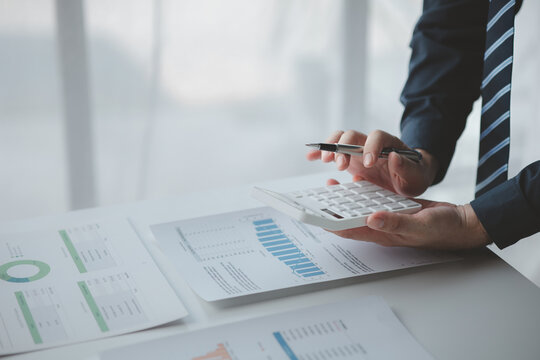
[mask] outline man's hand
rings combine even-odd
[[[416,196],[424,192],[433,182],[438,166],[435,158],[425,151],[417,149],[423,155],[423,159],[418,163],[392,152],[387,159],[379,159],[378,157],[384,147],[408,148],[400,139],[380,130],[375,131],[368,135],[350,130],[346,132],[338,131],[332,134],[325,142],[332,143],[340,143],[364,146],[364,156],[353,156],[317,150],[309,152],[306,156],[308,160],[315,160],[320,159],[324,162],[335,161],[339,170],[348,170],[353,176],[353,181],[364,179],[405,196]]]
[[[451,250],[476,248],[484,246],[490,243],[490,239],[471,206],[467,204],[461,206],[448,203],[416,199],[414,200],[422,204],[422,210],[414,214],[404,214],[381,211],[369,216],[367,220],[367,226],[339,231],[331,231],[341,237],[377,243],[384,246],[401,246],[431,249]],[[336,180],[329,180],[329,185],[337,184]]]

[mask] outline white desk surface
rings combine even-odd
[[[429,266],[307,286],[213,303],[208,303],[197,297],[175,271],[173,266],[157,249],[148,225],[168,221],[261,206],[258,202],[250,198],[248,185],[235,188],[187,195],[172,199],[155,200],[136,203],[81,210],[64,214],[0,224],[0,232],[26,231],[59,226],[68,221],[82,222],[113,217],[129,217],[134,220],[161,268],[170,275],[170,281],[190,313],[188,317],[177,322],[146,331],[105,339],[12,356],[13,359],[97,359],[99,351],[199,328],[251,318],[312,305],[328,303],[369,295],[382,295],[406,327],[425,348],[438,359],[540,359],[540,289],[487,249],[466,254],[463,261]],[[319,186],[330,174],[317,174],[274,181],[259,185],[279,190],[291,190]]]

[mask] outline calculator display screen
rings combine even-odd
[[[323,211],[333,216],[338,219],[343,219],[343,217],[339,215],[328,209],[320,209]]]

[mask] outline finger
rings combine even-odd
[[[351,181],[356,182],[361,181],[366,179],[360,175],[354,175],[353,178],[354,179]]]
[[[310,150],[306,155],[307,160],[311,161],[318,160],[321,158],[321,151],[319,150]]]
[[[325,141],[327,143],[337,143],[344,132],[340,130],[338,130],[331,134]],[[321,158],[322,162],[330,162],[334,160],[334,152],[322,151]]]
[[[336,231],[326,230],[333,233],[338,236],[349,239],[368,242],[372,242],[384,246],[397,246],[401,245],[401,241],[398,240],[397,236],[374,230],[366,226],[362,227]]]
[[[369,216],[366,222],[367,226],[371,229],[390,234],[399,235],[410,235],[419,233],[423,225],[422,221],[417,216],[409,214],[403,214],[381,211]]]
[[[369,168],[375,165],[381,152],[384,147],[404,147],[404,144],[398,138],[380,130],[375,130],[369,134],[365,142],[364,147],[363,163],[364,167]]]
[[[339,139],[338,143],[342,144],[359,145],[364,145],[367,138],[367,135],[363,134],[363,133],[352,130],[346,130],[348,131],[342,133]]]
[[[336,185],[340,183],[337,180],[333,179],[328,179],[326,182],[327,186]]]
[[[342,134],[337,143],[344,144],[359,145],[363,145],[367,138],[365,134],[352,130],[348,130]],[[343,154],[335,154],[335,160],[337,164],[338,170],[344,170],[348,168],[350,161],[350,156]]]
[[[335,157],[335,161],[337,165],[337,169],[340,171],[345,170],[348,168],[350,161],[350,155],[337,153],[333,156]]]
[[[446,202],[442,202],[429,200],[424,199],[414,198],[413,200],[416,202],[420,203],[422,206],[422,208],[427,208],[439,206],[445,206],[454,207],[457,205],[450,203]]]

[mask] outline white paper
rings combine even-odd
[[[110,336],[160,325],[187,316],[186,310],[156,265],[129,222],[125,219],[115,221],[99,222],[50,231],[0,235],[0,355],[32,350],[86,340]]]
[[[350,301],[313,307],[300,310],[177,335],[104,352],[101,356],[102,360],[170,359],[203,360],[244,360],[265,359],[269,360],[332,359],[410,359],[419,360],[432,358],[416,341],[396,317],[384,300],[379,297],[368,297]]]
[[[269,207],[248,210],[155,225],[151,228],[161,248],[177,267],[182,277],[186,279],[194,291],[207,301],[212,301],[313,283],[321,282],[453,260],[458,258],[448,253],[418,250],[409,248],[383,247],[372,243],[343,239],[320,228],[301,223]]]

